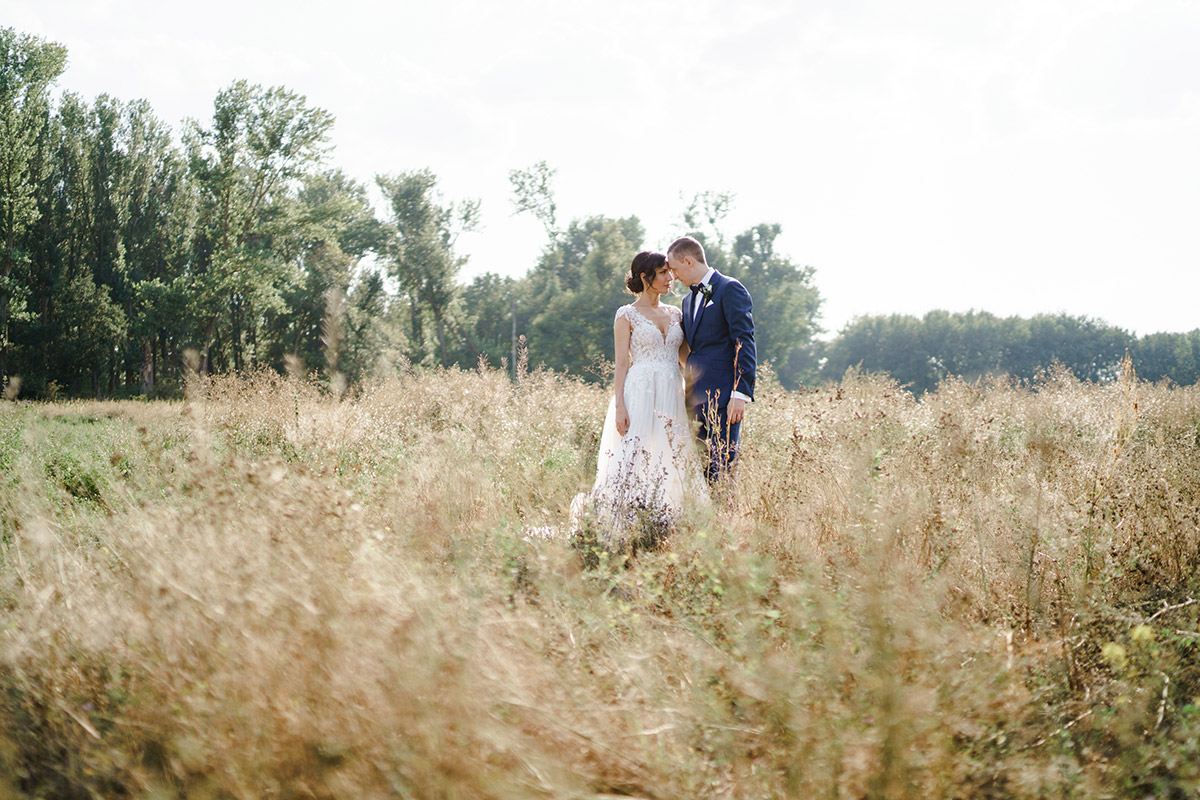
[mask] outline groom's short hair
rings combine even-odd
[[[690,236],[684,236],[675,240],[668,248],[668,255],[674,254],[683,257],[689,257],[699,263],[706,264],[705,252],[701,243],[696,239]]]

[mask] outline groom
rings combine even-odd
[[[686,342],[690,349],[687,364],[693,383],[688,403],[690,413],[700,421],[698,437],[706,444],[709,456],[705,474],[711,486],[729,472],[737,456],[741,424],[747,403],[753,400],[756,358],[751,298],[744,286],[736,280],[723,275],[708,266],[702,245],[694,238],[685,236],[674,241],[668,248],[668,264],[677,279],[690,287],[692,293],[684,298],[682,325]]]

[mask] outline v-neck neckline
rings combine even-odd
[[[636,304],[631,304],[631,306],[642,318],[653,326],[662,336],[664,344],[667,342],[671,325],[671,319],[669,311],[668,313],[667,320],[668,324],[665,332],[652,320],[641,311]]]

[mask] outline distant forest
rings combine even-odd
[[[544,163],[510,171],[514,208],[540,221],[547,237],[541,255],[522,278],[485,273],[464,284],[459,277],[468,259],[456,250],[458,236],[478,226],[479,202],[443,198],[435,175],[424,168],[375,176],[385,208],[373,208],[367,187],[330,165],[332,116],[289,89],[236,82],[215,95],[211,120],[184,122],[177,138],[144,101],[123,101],[104,94],[90,102],[68,91],[54,101],[54,88],[68,61],[65,47],[0,27],[0,381],[7,397],[178,395],[185,365],[209,374],[268,369],[319,373],[325,381],[352,383],[407,366],[541,366],[603,381],[615,309],[630,299],[622,280],[634,253],[648,246],[638,217],[558,219],[553,190],[554,170]],[[1094,319],[1062,315],[1004,319],[981,313],[859,317],[826,343],[818,339],[821,300],[813,270],[776,250],[781,225],[765,222],[737,234],[724,228],[733,195],[705,191],[681,209],[679,231],[703,240],[712,266],[743,281],[754,297],[758,350],[780,383],[789,388],[840,377],[849,367],[888,372],[916,393],[949,376],[1009,375],[1027,380],[1056,362],[1086,380],[1108,380],[1128,350],[1141,377],[1192,385],[1200,374],[1200,331],[1136,337]]]

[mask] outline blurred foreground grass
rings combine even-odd
[[[0,797],[337,797],[558,798],[620,795],[651,798],[1194,797],[1200,786],[1200,580],[1200,391],[1123,381],[1094,387],[1057,373],[1032,388],[948,383],[919,401],[886,380],[853,375],[818,392],[788,393],[766,386],[747,419],[737,494],[727,506],[689,516],[661,549],[584,570],[579,552],[561,538],[527,535],[563,524],[572,495],[589,487],[607,393],[555,375],[535,372],[516,387],[497,371],[415,373],[336,402],[314,385],[266,374],[198,385],[187,403],[76,403],[0,406]]]

